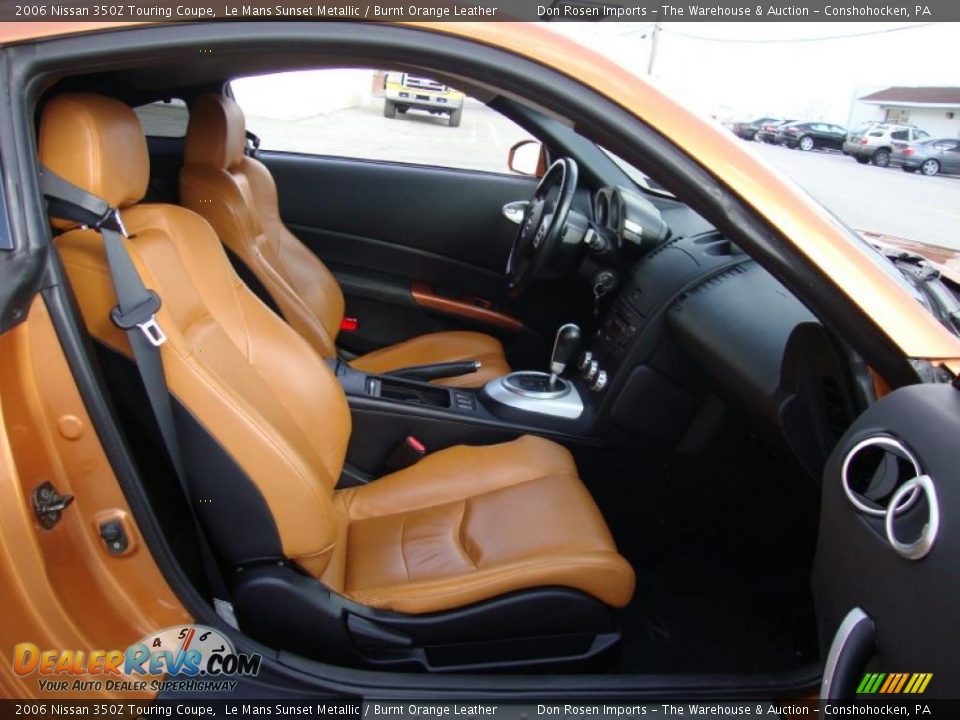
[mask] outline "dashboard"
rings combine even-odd
[[[639,193],[621,187],[603,187],[595,193],[593,204],[593,213],[595,224],[609,233],[610,238],[614,240],[620,248],[635,246],[638,250],[651,249],[667,237],[668,228],[657,208]]]
[[[598,406],[599,414],[613,434],[679,442],[708,396],[716,396],[757,424],[779,435],[815,474],[835,441],[858,412],[849,398],[853,396],[849,362],[814,315],[792,293],[738,247],[680,203],[666,200],[662,207],[626,188],[604,187],[593,195],[591,228],[604,242],[592,244],[589,230],[584,241],[589,249],[582,265],[595,277],[605,269],[618,278],[592,331],[579,369]]]

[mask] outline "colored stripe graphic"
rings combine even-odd
[[[932,673],[868,673],[863,676],[855,694],[923,694],[933,677]]]

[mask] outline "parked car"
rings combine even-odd
[[[940,173],[960,173],[960,140],[951,138],[934,138],[912,143],[897,141],[893,143],[893,150],[890,157],[890,165],[901,167],[904,171],[912,173],[918,170],[925,175],[931,176]]]
[[[401,72],[389,72],[386,77],[384,106],[383,111],[384,117],[391,119],[412,109],[425,111],[435,115],[447,115],[450,127],[458,127],[461,123],[463,111],[464,94],[444,84],[429,78]]]
[[[911,143],[930,137],[929,133],[914,126],[883,123],[864,123],[848,134],[842,146],[843,153],[855,158],[860,164],[872,163],[877,166],[886,168],[889,164],[894,142],[899,141]]]
[[[782,120],[769,122],[762,125],[756,134],[755,139],[770,144],[776,144],[776,134],[780,128],[796,121],[794,118],[790,120]]]
[[[776,135],[776,142],[790,148],[798,148],[804,151],[810,151],[816,149],[841,149],[846,135],[846,130],[842,126],[821,122],[796,122],[780,126]]]
[[[738,122],[733,125],[733,132],[739,137],[746,140],[755,140],[758,132],[762,126],[767,123],[780,122],[782,118],[767,116],[751,120]]]

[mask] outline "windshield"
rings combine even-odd
[[[632,181],[642,189],[653,191],[657,193],[674,197],[671,193],[632,164],[603,147],[599,147]]]
[[[931,95],[928,86],[938,86],[937,94],[960,100],[960,84],[938,78],[956,65],[953,49],[960,45],[960,23],[902,27],[895,30],[898,52],[890,53],[891,36],[857,35],[874,29],[870,23],[851,23],[849,34],[836,32],[827,24],[784,28],[759,42],[741,23],[716,23],[687,33],[680,24],[664,23],[657,34],[656,58],[651,58],[651,38],[639,25],[633,33],[616,23],[596,23],[587,28],[557,28],[635,74],[647,78],[702,117],[722,123],[728,130],[731,138],[795,181],[848,227],[944,249],[955,254],[954,265],[960,270],[960,150],[936,147],[937,156],[902,151],[903,144],[935,138],[960,138],[960,110]],[[641,165],[638,169],[612,154],[613,161],[641,188],[656,188]],[[678,59],[696,57],[694,65]]]

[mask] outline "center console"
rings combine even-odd
[[[526,433],[549,437],[568,444],[636,443],[638,438],[678,441],[703,399],[703,379],[677,347],[666,327],[668,315],[682,312],[680,300],[739,274],[750,260],[716,232],[673,239],[644,256],[621,281],[619,291],[591,334],[584,340],[574,324],[559,328],[546,372],[523,370],[491,380],[482,388],[454,388],[413,379],[409,370],[374,376],[355,370],[344,361],[335,361],[337,375],[349,400],[354,426],[347,462],[374,475],[382,472],[385,456],[411,435],[432,451],[456,444],[484,444],[507,441]],[[576,359],[583,339],[586,350]]]
[[[591,436],[595,412],[587,398],[590,391],[580,378],[568,379],[561,377],[579,349],[580,331],[574,324],[560,328],[550,361],[549,372],[519,371],[489,381],[481,388],[448,387],[403,377],[404,371],[393,374],[369,374],[356,370],[342,360],[329,361],[347,396],[354,426],[347,457],[351,466],[371,475],[380,474],[391,451],[411,436],[431,451],[457,444],[484,444],[507,441],[524,434],[534,434],[579,444],[596,442]]]

